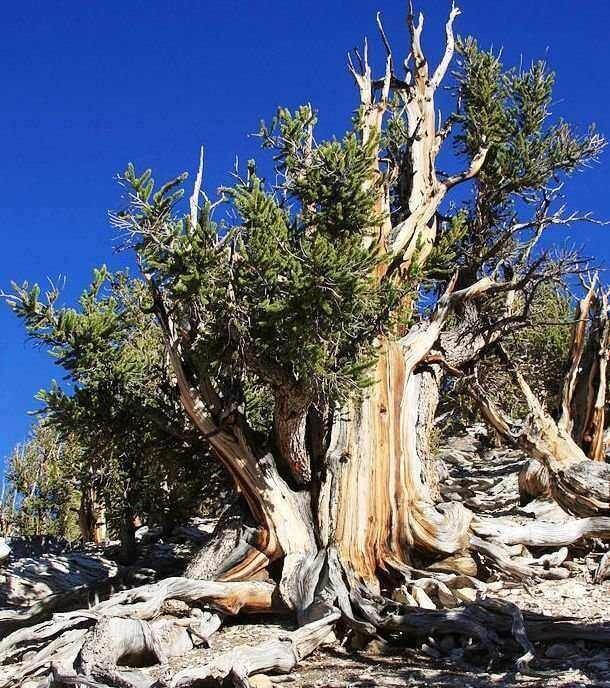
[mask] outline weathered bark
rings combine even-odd
[[[270,454],[258,458],[249,442],[248,433],[237,413],[235,423],[226,428],[218,427],[209,415],[205,385],[195,386],[191,384],[184,366],[179,339],[176,332],[176,327],[161,304],[159,315],[166,340],[170,360],[174,369],[182,403],[186,413],[198,430],[207,440],[214,455],[227,469],[247,503],[253,518],[259,525],[253,540],[253,545],[242,559],[224,577],[228,580],[237,580],[250,577],[267,568],[269,564],[285,556],[295,555],[302,557],[317,550],[311,506],[307,493],[294,491],[280,475],[274,457]],[[157,301],[161,298],[158,293],[153,292]]]
[[[439,489],[439,473],[436,459],[434,455],[434,448],[430,444],[434,429],[434,424],[440,398],[440,386],[443,374],[439,365],[428,365],[414,373],[416,384],[419,390],[417,419],[415,424],[417,453],[422,464],[423,481],[427,487],[431,499],[436,503],[442,501]]]
[[[575,323],[572,333],[572,339],[569,357],[569,368],[562,391],[561,408],[558,426],[561,431],[567,433],[572,433],[574,426],[574,415],[573,403],[587,341],[586,337],[589,313],[596,296],[595,289],[597,277],[595,277],[583,299],[579,302],[576,312]],[[579,441],[582,429],[575,439]]]
[[[578,437],[583,448],[590,458],[597,461],[605,461],[606,449],[604,438],[605,426],[605,413],[607,389],[607,369],[610,341],[610,323],[608,317],[608,298],[606,293],[602,293],[598,309],[595,327],[592,332],[588,346],[590,359],[588,367],[589,371],[586,381],[586,393],[581,392],[577,399],[582,403],[576,418],[582,418]]]
[[[94,487],[90,485],[82,488],[79,510],[79,525],[82,539],[86,542],[92,542],[99,545],[107,539],[107,534],[105,508],[104,504],[99,498]]]
[[[551,498],[551,490],[549,474],[545,466],[539,461],[532,459],[522,469],[519,473],[518,480],[520,500],[521,506],[525,506],[532,501],[538,498]]]
[[[207,580],[221,579],[236,565],[247,556],[250,550],[254,548],[250,541],[256,542],[256,530],[246,525],[247,516],[246,511],[247,507],[238,500],[227,508],[219,520],[209,540],[203,544],[201,549],[190,562],[185,571],[185,577],[190,579]]]
[[[537,522],[522,524],[507,522],[498,519],[490,520],[481,519],[474,523],[473,530],[482,537],[491,538],[506,545],[517,544],[536,547],[561,547],[575,543],[586,538],[599,538],[606,539],[610,537],[610,517],[590,517],[582,519],[571,519],[563,523]]]
[[[276,390],[275,397],[274,430],[278,457],[289,470],[290,475],[297,485],[302,486],[310,483],[312,476],[311,462],[306,440],[307,417],[312,401],[310,396],[302,391],[283,387]]]
[[[376,369],[377,384],[360,402],[353,402],[337,417],[328,454],[325,479],[322,486],[318,516],[322,544],[336,546],[343,561],[348,562],[356,574],[371,584],[380,569],[406,564],[414,546],[430,551],[451,554],[465,546],[470,514],[461,505],[453,504],[437,508],[426,481],[425,468],[418,450],[418,424],[421,408],[427,413],[428,397],[420,403],[423,375],[413,375],[414,359],[409,360],[409,346],[404,342],[387,341]]]
[[[374,586],[378,572],[391,566],[401,568],[408,560],[414,547],[451,554],[465,545],[470,514],[457,504],[437,508],[434,502],[435,492],[427,445],[430,426],[435,408],[438,379],[428,379],[426,373],[416,374],[415,369],[437,340],[450,308],[448,295],[432,325],[415,330],[400,343],[384,337],[379,343],[379,361],[373,374],[376,384],[359,399],[351,400],[335,414],[330,443],[322,473],[317,512],[317,535],[320,545],[336,547],[342,562],[357,576]],[[446,72],[454,47],[452,24],[459,11],[453,8],[447,26],[447,45],[443,59],[431,78],[421,47],[422,17],[417,24],[410,15],[411,49],[415,60],[412,82],[398,85],[392,73],[392,57],[389,53],[383,80],[374,83],[366,49],[360,71],[350,62],[350,68],[360,91],[361,136],[365,143],[378,142],[391,88],[404,102],[412,138],[400,168],[401,203],[404,211],[397,225],[392,224],[387,180],[381,174],[378,151],[371,156],[371,172],[367,187],[375,193],[382,222],[371,229],[365,243],[376,246],[385,259],[380,265],[376,277],[388,280],[395,272],[406,271],[415,260],[422,266],[429,254],[436,235],[436,213],[449,188],[477,174],[486,154],[482,151],[468,171],[440,182],[436,176],[435,159],[443,139],[436,131],[435,92]],[[290,446],[282,452],[295,455]],[[302,420],[297,427],[304,433]]]
[[[241,611],[245,613],[259,613],[282,610],[281,602],[274,600],[275,584],[258,581],[223,582],[211,581],[198,581],[180,577],[172,577],[159,582],[119,593],[108,600],[97,605],[94,609],[104,616],[121,616],[126,615],[132,618],[151,619],[158,615],[165,600],[180,600],[192,604],[205,604],[220,612],[228,614],[236,614]]]
[[[121,619],[109,617],[100,619],[85,641],[81,650],[79,660],[79,672],[96,680],[113,682],[120,672],[118,665],[126,667],[140,667],[162,662],[174,654],[171,647],[162,648],[151,623],[134,619]],[[186,650],[192,649],[192,643]]]

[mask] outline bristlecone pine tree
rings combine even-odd
[[[473,39],[454,40],[453,24],[460,11],[453,6],[446,27],[446,48],[438,66],[429,65],[422,47],[423,17],[409,12],[410,54],[403,73],[379,24],[387,55],[384,72],[374,77],[366,48],[348,61],[360,95],[351,130],[338,140],[318,141],[315,135],[316,114],[309,105],[292,112],[281,108],[271,124],[260,127],[262,145],[273,153],[275,187],[264,182],[252,161],[243,177],[220,194],[228,209],[224,220],[214,221],[221,208],[202,194],[202,159],[186,213],[179,212],[185,174],[156,189],[150,170],[139,174],[130,164],[123,178],[130,202],[112,218],[134,249],[150,294],[148,305],[160,324],[185,413],[234,480],[246,507],[242,519],[233,513],[183,577],[120,595],[96,607],[101,617],[94,631],[64,652],[52,669],[57,681],[76,670],[110,685],[151,685],[140,675],[117,668],[121,656],[143,654],[164,657],[152,631],[138,620],[154,618],[167,598],[208,605],[224,614],[281,610],[293,613],[301,627],[291,635],[255,648],[246,648],[163,680],[176,687],[222,681],[248,686],[248,675],[269,670],[289,671],[301,657],[314,649],[337,622],[363,637],[456,632],[479,638],[485,646],[495,641],[488,628],[512,629],[530,653],[520,614],[498,603],[445,612],[408,608],[390,600],[393,591],[418,568],[440,558],[459,569],[460,554],[475,546],[493,558],[493,550],[471,534],[471,513],[460,504],[439,501],[436,469],[429,450],[429,438],[444,375],[469,373],[479,358],[528,321],[530,305],[541,285],[583,271],[582,259],[571,253],[550,259],[537,245],[546,228],[591,218],[563,211],[561,180],[597,157],[605,142],[593,129],[579,137],[567,123],[550,121],[553,75],[542,62],[525,69],[504,70],[497,54],[481,50]],[[564,493],[574,486],[556,466],[596,463],[557,442],[538,454]],[[457,51],[460,57],[453,81],[456,110],[441,124],[434,101]],[[453,140],[455,173],[439,170],[439,155]],[[62,620],[61,631],[94,621],[77,616]],[[209,617],[199,629],[206,637],[220,622]],[[595,507],[607,512],[609,499]]]

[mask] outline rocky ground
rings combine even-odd
[[[568,640],[536,646],[537,656],[530,666],[531,672],[526,675],[516,672],[514,660],[520,653],[516,647],[514,656],[490,659],[489,655],[464,648],[459,638],[448,636],[440,644],[433,641],[414,643],[412,647],[394,647],[374,641],[364,651],[334,643],[322,648],[302,662],[290,676],[276,678],[299,688],[311,687],[326,688],[389,686],[487,688],[502,686],[606,686],[610,687],[610,654],[608,649],[589,641]],[[536,517],[556,520],[566,517],[551,505],[536,504],[520,508],[516,475],[526,460],[523,455],[509,450],[489,449],[472,433],[464,437],[453,439],[439,450],[439,458],[447,466],[442,488],[443,498],[462,501],[483,519],[487,516],[505,517],[522,524]],[[592,625],[610,625],[610,580],[595,584],[592,579],[604,550],[602,543],[593,543],[584,548],[571,548],[564,565],[571,574],[566,580],[544,580],[527,584],[506,582],[492,595],[517,604],[521,609],[556,617],[572,617]],[[286,626],[259,619],[247,624],[228,625],[212,638],[211,649],[197,649],[173,661],[172,669],[176,670],[204,662],[213,654],[240,644],[256,644],[285,632]],[[269,688],[271,681],[262,675],[253,681],[260,688]],[[532,556],[540,556],[545,551],[535,551]]]
[[[610,686],[610,652],[594,641],[596,629],[610,627],[610,580],[593,582],[606,548],[604,543],[592,541],[560,551],[517,547],[514,556],[520,561],[532,561],[542,571],[541,556],[551,554],[556,560],[552,565],[558,573],[556,581],[547,579],[526,583],[508,580],[486,564],[484,557],[476,561],[479,579],[487,581],[486,595],[516,604],[520,609],[556,618],[570,617],[586,624],[591,632],[585,641],[572,637],[535,645],[536,655],[525,674],[517,672],[515,659],[524,653],[509,637],[505,638],[508,653],[494,657],[457,635],[415,640],[408,646],[395,646],[375,640],[362,648],[356,638],[347,638],[344,643],[330,642],[302,661],[291,675],[278,677],[256,676],[250,682],[257,688],[271,688],[272,683],[288,683],[297,688],[313,687],[440,686],[483,688],[499,686]],[[450,440],[437,451],[443,477],[440,490],[444,500],[461,501],[476,514],[474,530],[500,518],[513,525],[548,520],[558,524],[570,518],[550,502],[534,502],[524,507],[519,506],[517,475],[527,459],[518,452],[490,447],[482,431],[473,430],[464,436]],[[169,661],[171,673],[202,664],[221,653],[243,644],[257,646],[264,641],[283,635],[289,630],[285,618],[249,618],[245,624],[240,616],[239,623],[229,620],[222,629],[211,637],[209,648],[197,648]],[[148,561],[166,558],[170,569],[187,560],[199,541],[205,541],[215,520],[200,520],[181,530],[168,542],[153,532],[141,531],[141,558],[134,570],[141,576],[146,574]],[[83,575],[82,551],[68,554],[50,553],[44,555],[49,577],[45,585],[56,594],[72,585],[75,572]],[[28,553],[5,570],[18,583],[4,587],[12,593],[5,601],[9,606],[30,594],[30,568],[40,566],[41,559]],[[428,588],[414,589],[405,587],[406,602],[423,606],[441,604]],[[115,565],[111,558],[103,562],[105,576],[114,581]],[[165,670],[158,665],[144,670],[154,676]],[[476,595],[475,589],[452,589],[456,593]],[[415,562],[421,570],[425,562]],[[40,576],[31,577],[40,584]],[[101,566],[99,557],[94,563]]]

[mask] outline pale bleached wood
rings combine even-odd
[[[473,524],[473,529],[479,536],[496,540],[505,544],[521,544],[527,546],[555,548],[571,545],[587,538],[610,538],[610,517],[590,517],[582,519],[572,519],[561,523],[543,522],[539,521],[523,524],[510,523],[500,519],[478,519]]]
[[[102,616],[121,616],[146,620],[157,616],[165,600],[179,600],[192,604],[205,604],[220,612],[233,615],[239,613],[258,613],[278,610],[273,598],[276,585],[260,581],[241,581],[229,582],[194,580],[181,577],[171,577],[157,583],[143,586],[119,593],[93,607],[92,611]]]
[[[227,680],[232,685],[245,687],[249,686],[248,677],[259,673],[288,673],[294,669],[300,660],[312,653],[323,641],[327,639],[340,615],[337,611],[323,618],[308,624],[291,633],[287,633],[279,638],[267,641],[257,646],[243,646],[237,647],[200,666],[190,667],[179,672],[168,681],[170,688],[190,688],[204,682],[208,685],[226,685]]]
[[[572,406],[582,359],[586,343],[586,333],[590,309],[596,297],[596,286],[598,277],[596,273],[584,297],[580,300],[576,313],[576,322],[573,329],[571,346],[569,356],[570,366],[564,382],[561,404],[561,413],[558,423],[558,429],[570,434],[574,426],[574,415]]]

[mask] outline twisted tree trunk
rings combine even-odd
[[[321,487],[318,520],[322,545],[336,547],[342,560],[351,566],[358,577],[374,585],[377,573],[390,567],[400,570],[410,561],[414,548],[450,555],[466,545],[470,514],[459,504],[436,506],[434,498],[434,473],[427,464],[427,431],[438,400],[436,387],[424,373],[414,373],[414,361],[407,342],[386,341],[376,369],[377,385],[361,400],[351,402],[338,416],[334,426],[326,464],[325,478]]]

